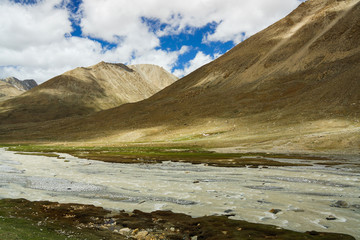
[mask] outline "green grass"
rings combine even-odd
[[[34,203],[21,199],[0,199],[0,239],[3,240],[77,240],[120,239],[124,238],[112,237],[112,233],[108,232],[103,232],[96,229],[82,228],[76,227],[77,224],[70,219],[69,220],[63,217],[63,211],[70,211],[64,207],[60,209],[52,214],[45,212],[42,207],[43,203],[39,202],[34,202]],[[47,205],[50,203],[45,203],[43,205]],[[85,215],[88,213],[83,213],[81,214]]]
[[[78,238],[74,238],[70,236],[64,234],[60,234],[53,229],[43,226],[38,226],[36,222],[32,220],[23,218],[8,217],[4,217],[0,216],[0,239],[5,240],[24,240],[28,239],[35,240],[46,240],[50,239],[54,240],[75,239],[80,239]]]
[[[298,166],[307,164],[294,164],[287,162],[282,162],[269,159],[269,158],[282,159],[280,158],[293,159],[326,160],[326,158],[303,155],[270,154],[264,153],[220,153],[197,147],[157,147],[151,146],[111,147],[82,147],[60,146],[19,145],[5,145],[9,150],[29,154],[58,157],[58,153],[67,153],[76,157],[109,162],[126,163],[158,163],[164,161],[182,161],[197,164],[207,164],[213,166],[233,167],[256,166],[264,165],[267,166]]]

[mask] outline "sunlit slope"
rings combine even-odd
[[[3,103],[0,107],[0,122],[4,124],[12,123],[42,121],[62,118],[77,115],[83,115],[115,107],[125,103],[134,102],[142,100],[149,97],[175,81],[176,77],[169,73],[159,66],[151,65],[140,65],[126,66],[122,64],[114,64],[102,62],[93,66],[86,68],[83,67],[72,70],[51,79],[23,95]]]

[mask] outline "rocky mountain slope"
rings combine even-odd
[[[10,123],[31,122],[51,120],[77,115],[82,115],[119,106],[120,105],[126,103],[139,101],[149,97],[175,81],[176,77],[169,73],[159,66],[151,65],[140,65],[126,66],[122,64],[117,64],[101,62],[93,66],[87,68],[81,67],[67,72],[51,79],[25,94],[13,99],[7,101],[0,105],[0,123]]]
[[[202,67],[146,100],[132,104],[128,104],[76,120],[49,123],[37,128],[39,132],[25,131],[15,125],[0,132],[16,140],[16,133],[22,133],[28,139],[66,141],[87,140],[104,144],[108,142],[149,141],[162,141],[166,143],[178,143],[184,141],[200,144],[222,146],[238,146],[247,150],[256,149],[281,151],[330,150],[358,152],[360,144],[360,70],[360,0],[308,0],[283,19],[241,43],[220,58]],[[58,134],[59,125],[65,134]]]
[[[0,101],[6,100],[19,95],[32,88],[36,87],[37,85],[36,81],[32,79],[22,80],[20,80],[14,77],[8,77],[10,78],[0,79]]]

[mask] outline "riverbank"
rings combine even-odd
[[[232,220],[224,216],[209,216],[194,218],[190,216],[169,211],[155,211],[147,214],[136,209],[132,212],[113,212],[92,205],[72,204],[62,204],[54,202],[42,201],[33,202],[22,199],[1,199],[0,204],[0,238],[5,240],[22,239],[107,239],[130,239],[147,240],[165,239],[172,240],[183,239],[190,240],[205,239],[209,240],[228,239],[301,239],[318,239],[331,240],[346,239],[353,240],[351,236],[341,234],[316,232],[314,231],[303,233],[286,230],[275,226],[250,223],[238,220]]]
[[[143,212],[168,211],[185,214],[194,218],[205,216],[227,216],[231,219],[276,226],[280,228],[296,231],[338,232],[360,238],[359,227],[360,222],[359,182],[360,176],[359,168],[349,164],[331,165],[311,164],[311,166],[289,166],[277,167],[273,166],[245,167],[216,167],[208,165],[166,161],[154,164],[140,163],[127,164],[96,161],[79,158],[63,153],[52,153],[58,156],[22,155],[0,148],[0,198],[8,198],[15,199],[24,198],[31,201],[45,201],[93,205],[117,211],[133,212],[135,208]],[[317,161],[332,161],[323,159],[313,160],[283,158],[278,160],[299,163]]]

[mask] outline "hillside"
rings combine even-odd
[[[140,65],[126,66],[122,64],[115,64],[102,62],[87,68],[82,67],[74,69],[51,79],[25,94],[13,99],[7,101],[0,105],[0,122],[3,124],[9,123],[32,122],[51,120],[78,115],[86,115],[98,111],[116,107],[122,104],[126,103],[139,101],[149,97],[175,81],[176,77],[167,72],[163,68],[153,65]]]
[[[309,0],[302,4],[288,16],[236,46],[230,51],[216,60],[202,67],[146,100],[96,113],[88,117],[70,121],[59,121],[45,124],[41,126],[32,125],[32,131],[24,130],[24,126],[9,126],[0,130],[1,135],[18,141],[18,134],[29,141],[87,141],[91,143],[117,143],[133,141],[162,141],[167,144],[188,143],[216,146],[238,146],[247,150],[253,149],[281,151],[319,151],[358,152],[360,144],[360,77],[360,2],[356,0]]]
[[[36,81],[31,79],[27,80],[20,80],[14,77],[8,77],[10,78],[0,79],[0,101],[3,101],[12,98],[21,94],[28,90],[37,86],[37,85]]]

